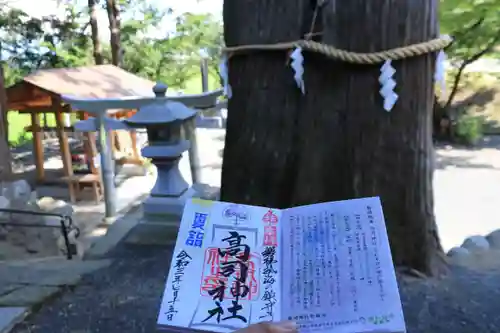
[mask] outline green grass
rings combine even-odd
[[[24,128],[30,125],[31,118],[29,114],[20,114],[16,111],[10,111],[8,114],[8,124],[9,128],[8,133],[9,135],[8,140],[10,145],[14,147],[21,145],[26,142],[32,139],[32,134],[25,132]]]
[[[185,89],[181,89],[187,94],[194,94],[201,93],[202,91],[202,84],[201,75],[199,76],[193,77],[191,80],[187,81]],[[214,75],[209,75],[209,90],[215,90],[220,88],[220,86],[218,78]]]
[[[32,134],[25,132],[24,128],[31,124],[31,116],[28,114],[20,114],[16,111],[11,111],[8,113],[9,135],[9,144],[14,147],[24,144],[32,139]],[[187,94],[196,94],[202,92],[201,75],[200,76],[194,77],[186,83],[185,89],[181,89]],[[218,79],[215,75],[209,75],[209,90],[215,90],[221,87],[220,86]],[[54,114],[47,114],[47,122],[46,126],[55,126]],[[72,122],[76,121],[76,114],[72,118]],[[43,126],[43,119],[40,120]],[[171,88],[176,89],[176,86]]]

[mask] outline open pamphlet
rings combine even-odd
[[[269,208],[193,199],[186,203],[179,230],[158,318],[158,327],[180,332],[195,331],[231,332],[259,322],[270,321],[295,320],[300,332],[362,333],[366,332],[397,333],[406,332],[404,318],[381,205],[378,197],[315,204],[282,210]]]

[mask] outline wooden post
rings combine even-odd
[[[33,136],[33,148],[36,172],[36,179],[39,184],[45,181],[44,157],[43,136],[40,124],[40,114],[35,111],[31,111],[31,126],[33,130],[32,132]]]
[[[76,202],[75,189],[75,183],[70,179],[73,175],[71,156],[67,133],[64,130],[64,117],[63,113],[65,110],[61,103],[57,100],[53,100],[53,105],[55,113],[56,126],[60,149],[61,156],[63,164],[63,168],[64,174],[67,179],[70,199],[72,203]]]
[[[92,132],[83,133],[84,147],[84,152],[88,161],[89,166],[91,174],[98,175],[100,180],[100,171],[96,166],[94,162],[94,157],[96,156],[95,139],[95,134]],[[91,184],[96,204],[100,202],[102,187],[102,182],[100,181],[98,182],[92,182]],[[85,112],[81,111],[78,113],[78,117],[80,120],[84,120],[88,119],[88,115]]]
[[[130,131],[130,135],[132,148],[132,153],[134,161],[138,161],[136,162],[139,163],[141,159],[138,151],[137,142],[137,133],[134,129],[134,131]]]
[[[138,150],[137,143],[137,131],[133,130],[132,129],[129,133],[131,141],[132,151],[132,157],[134,161],[134,163],[140,164],[141,161],[141,157]],[[129,118],[135,114],[135,111],[129,110],[125,113],[125,118]]]
[[[119,139],[117,135],[116,131],[110,131],[112,130],[108,131],[108,132],[110,143],[112,155],[117,156],[114,154],[116,154],[120,153],[120,149],[121,149],[119,142]]]
[[[95,145],[95,134],[92,132],[85,132],[84,134],[83,132],[84,144],[84,151],[87,158],[92,159],[94,158],[96,154]],[[85,112],[82,111],[78,112],[78,116],[79,120],[84,120],[88,119],[88,115]],[[93,162],[90,162],[90,170],[92,174],[98,174],[98,171],[95,166]]]

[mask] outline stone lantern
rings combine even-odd
[[[146,105],[139,109],[137,113],[124,121],[130,128],[145,128],[147,132],[149,145],[142,149],[142,156],[150,159],[157,169],[157,179],[149,197],[145,200],[143,205],[144,213],[148,215],[181,215],[186,200],[196,194],[182,175],[179,169],[179,163],[182,156],[190,147],[190,142],[183,139],[181,132],[183,124],[196,116],[197,112],[181,103],[165,99],[167,86],[162,84],[156,84],[153,89],[158,101]]]

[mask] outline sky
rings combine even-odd
[[[175,14],[179,14],[187,12],[198,13],[209,13],[213,14],[217,17],[222,17],[222,4],[223,0],[148,0],[161,9],[172,8]],[[63,14],[63,8],[58,5],[58,0],[9,0],[10,6],[21,9],[31,16],[39,17],[54,14]],[[109,40],[109,33],[107,15],[105,9],[98,12],[98,20],[100,29],[100,38],[104,40]],[[170,21],[165,23],[161,29],[165,32],[170,31],[175,27],[174,22]],[[76,0],[69,1],[75,1],[79,4],[85,5],[88,1]]]

